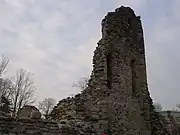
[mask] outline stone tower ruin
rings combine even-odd
[[[98,133],[110,131],[114,135],[165,135],[157,115],[154,111],[152,105],[152,101],[148,91],[146,70],[145,53],[143,33],[140,17],[135,15],[134,11],[131,8],[122,6],[114,11],[116,12],[109,12],[102,21],[102,37],[97,46],[94,52],[93,63],[93,70],[87,88],[82,93],[77,95],[73,98],[68,98],[60,101],[52,112],[52,118],[59,121],[64,120],[70,121],[77,120],[88,124]]]
[[[140,18],[135,15],[132,9],[123,7],[121,7],[112,12],[108,13],[104,20],[102,22],[102,38],[99,42],[94,55],[93,61],[94,67],[90,82],[91,96],[93,103],[97,108],[106,109],[108,124],[110,126],[114,133],[118,133],[131,134],[129,133],[138,134],[140,131],[147,135],[151,132],[150,117],[148,113],[143,115],[143,108],[149,113],[149,102],[148,104],[149,95],[147,87],[146,67],[145,58],[144,44],[143,37],[143,33]],[[97,104],[99,99],[101,103]],[[96,98],[98,94],[100,97]],[[102,106],[106,103],[105,107]]]

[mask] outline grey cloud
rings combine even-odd
[[[78,79],[79,77],[77,72],[82,72],[78,74],[83,75],[90,69],[85,66],[91,67],[91,55],[89,56],[92,52],[95,43],[89,42],[88,44],[90,33],[91,33],[97,36],[92,29],[96,30],[95,26],[87,27],[89,22],[89,24],[94,24],[93,17],[88,17],[92,19],[87,18],[88,14],[94,13],[94,9],[92,10],[83,10],[86,12],[80,12],[77,15],[70,18],[70,14],[73,15],[75,10],[82,10],[86,8],[79,4],[72,2],[62,2],[64,3],[68,3],[74,6],[70,11],[68,7],[61,7],[66,9],[63,13],[58,10],[61,6],[61,4],[58,5],[54,0],[52,6],[55,6],[53,10],[47,9],[47,1],[43,1],[35,3],[25,3],[16,1],[16,3],[6,3],[6,7],[13,7],[14,10],[18,5],[22,10],[17,12],[11,13],[11,11],[8,11],[9,17],[6,21],[9,31],[5,32],[1,30],[2,35],[6,38],[1,37],[0,46],[5,50],[0,53],[5,53],[10,57],[11,61],[9,67],[10,75],[14,73],[17,69],[22,67],[27,69],[35,74],[34,76],[38,91],[37,91],[39,98],[43,98],[51,95],[58,99],[68,95],[76,90],[71,87],[72,83]],[[90,51],[90,52],[84,54],[85,50]],[[12,38],[10,42],[5,39]],[[9,47],[3,45],[4,41]],[[10,19],[12,16],[16,16],[16,18]],[[87,23],[82,23],[85,19]],[[83,70],[78,70],[81,66]],[[81,39],[85,38],[84,43]],[[5,52],[8,48],[9,53]],[[85,59],[88,57],[89,61]],[[12,36],[13,33],[16,36]],[[68,5],[63,5],[64,6],[70,6]],[[3,28],[6,27],[2,25]],[[67,17],[66,14],[69,14]]]

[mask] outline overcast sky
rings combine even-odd
[[[154,101],[161,103],[164,109],[171,109],[175,107],[177,103],[180,103],[180,52],[179,54],[180,46],[180,8],[180,0],[0,0],[0,54],[4,54],[9,57],[10,61],[8,69],[7,75],[14,75],[16,70],[20,68],[26,69],[34,74],[33,76],[37,90],[37,98],[41,100],[46,97],[53,97],[58,100],[79,92],[78,89],[72,88],[72,84],[80,78],[88,76],[91,72],[92,68],[92,57],[97,43],[101,36],[100,24],[102,20],[107,13],[122,5],[129,6],[135,10],[136,14],[141,16],[144,31],[146,50],[146,54],[148,77],[149,90]]]

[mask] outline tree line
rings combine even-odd
[[[161,104],[157,102],[156,101],[153,105],[155,109],[156,112],[160,112],[163,111],[163,108]],[[171,111],[179,112],[180,110],[180,104],[177,104],[176,107],[171,109]]]
[[[0,115],[7,115],[7,114],[13,117],[16,117],[17,113],[23,106],[27,105],[31,105],[35,103],[36,102],[35,98],[35,94],[36,88],[32,77],[32,73],[24,69],[21,69],[17,70],[15,76],[5,77],[2,76],[6,73],[8,64],[9,64],[9,58],[3,55],[1,56],[0,65]],[[48,115],[49,115],[53,108],[56,102],[55,103],[55,99],[51,98],[46,98],[42,101],[38,102],[38,108],[46,119]]]

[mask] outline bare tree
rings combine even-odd
[[[8,99],[11,93],[11,80],[7,78],[3,79],[5,78],[2,78],[2,75],[5,71],[9,62],[9,60],[7,56],[6,58],[3,54],[1,57],[0,64],[0,101],[1,103],[1,99],[7,98]]]
[[[31,78],[31,74],[27,71],[23,69],[19,69],[21,70],[17,71],[16,75],[12,80],[12,85],[13,85],[12,87],[13,91],[11,95],[10,96],[12,97],[10,97],[12,101],[13,115],[15,117],[17,112],[25,105],[29,105],[33,103],[34,103],[34,98],[35,88],[34,83]]]
[[[9,60],[7,56],[6,58],[3,54],[1,57],[0,64],[0,97],[4,96],[5,97],[10,94],[9,87],[10,89],[10,79],[6,79],[2,78],[2,75],[7,67],[7,66],[9,62]]]
[[[9,60],[7,56],[6,58],[3,54],[1,57],[0,66],[0,75],[1,77],[6,68],[9,62]]]
[[[174,109],[173,107],[171,111],[179,112],[179,110],[180,108],[176,106]]]
[[[45,98],[43,101],[39,102],[38,107],[39,109],[45,117],[47,119],[52,110],[55,105],[56,102],[55,99],[51,98]]]
[[[179,111],[180,109],[180,104],[177,104],[176,106],[177,108],[173,110]]]
[[[25,105],[30,104],[31,104],[35,101],[33,100],[35,89],[34,84],[30,76],[30,73],[25,70],[21,69],[18,72],[17,70],[16,76],[15,76],[11,78],[2,78],[3,73],[6,71],[7,66],[9,62],[9,59],[3,55],[2,56],[0,62],[0,100],[2,96],[8,99],[12,102],[13,116],[15,116],[18,110]]]
[[[160,103],[154,103],[154,107],[156,112],[161,112],[162,111],[162,107]]]
[[[0,97],[4,96],[5,97],[9,99],[10,96],[13,92],[12,87],[12,83],[10,78],[8,78],[4,79],[0,78]]]
[[[80,79],[80,80],[73,84],[72,87],[76,87],[81,89],[82,90],[86,89],[88,85],[89,78],[85,77],[81,78]]]

